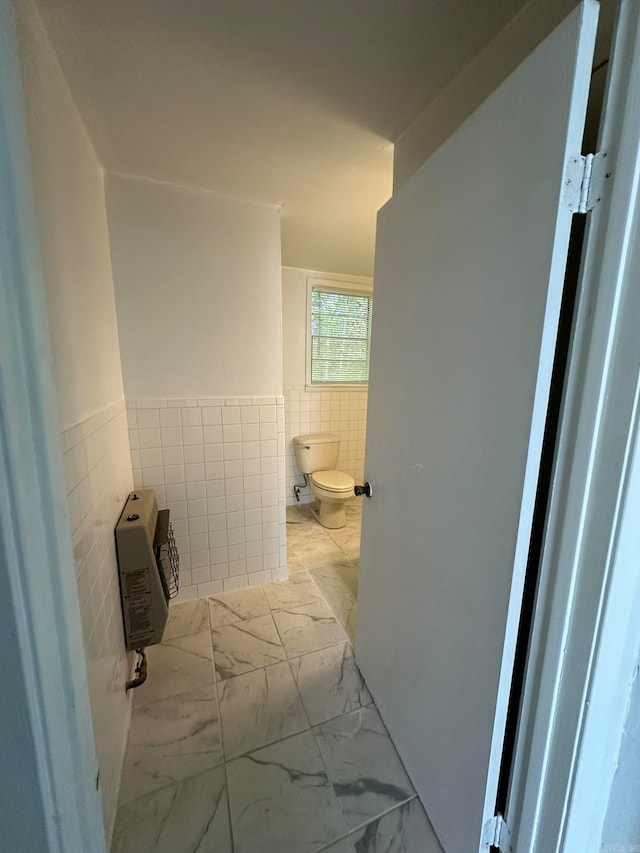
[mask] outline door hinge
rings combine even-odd
[[[486,822],[483,829],[482,838],[482,848],[496,848],[502,853],[512,853],[510,830],[502,815],[498,814]]]
[[[601,201],[605,187],[605,182],[611,175],[607,162],[607,152],[600,152],[571,158],[567,164],[564,182],[564,197],[572,213],[585,213],[591,210]]]

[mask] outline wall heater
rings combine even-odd
[[[150,489],[141,489],[130,493],[115,530],[125,637],[127,650],[137,650],[161,641],[168,614],[168,601],[177,595],[179,586],[179,560],[171,525],[168,509],[158,510],[155,493]]]

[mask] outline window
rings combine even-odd
[[[309,330],[307,357],[307,385],[362,385],[368,382],[372,303],[371,288],[357,283],[308,280]]]

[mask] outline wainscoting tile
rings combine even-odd
[[[266,405],[244,398],[201,398],[161,400],[131,400],[127,401],[132,452],[131,461],[135,461],[134,486],[155,488],[159,504],[164,504],[164,491],[167,486],[167,502],[174,520],[189,518],[191,530],[180,537],[179,548],[185,568],[194,570],[186,586],[195,587],[195,597],[202,598],[212,593],[212,582],[222,582],[225,591],[286,577],[286,536],[284,524],[278,523],[277,511],[285,508],[284,421],[279,422],[275,413],[283,407],[283,398],[275,397]],[[253,553],[251,563],[242,556],[223,555],[220,547],[208,545],[209,535],[231,531],[244,534],[235,544],[249,540],[248,529],[257,525],[245,519],[244,510],[272,506],[276,511],[275,523],[260,530],[260,549]],[[226,499],[226,508],[208,509],[205,497]],[[194,590],[189,590],[180,600],[193,596]],[[256,428],[243,433],[243,425]]]

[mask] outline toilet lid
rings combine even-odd
[[[329,491],[334,491],[338,492],[351,491],[354,489],[355,481],[351,476],[343,472],[334,470],[325,470],[312,473],[312,480],[316,485]]]

